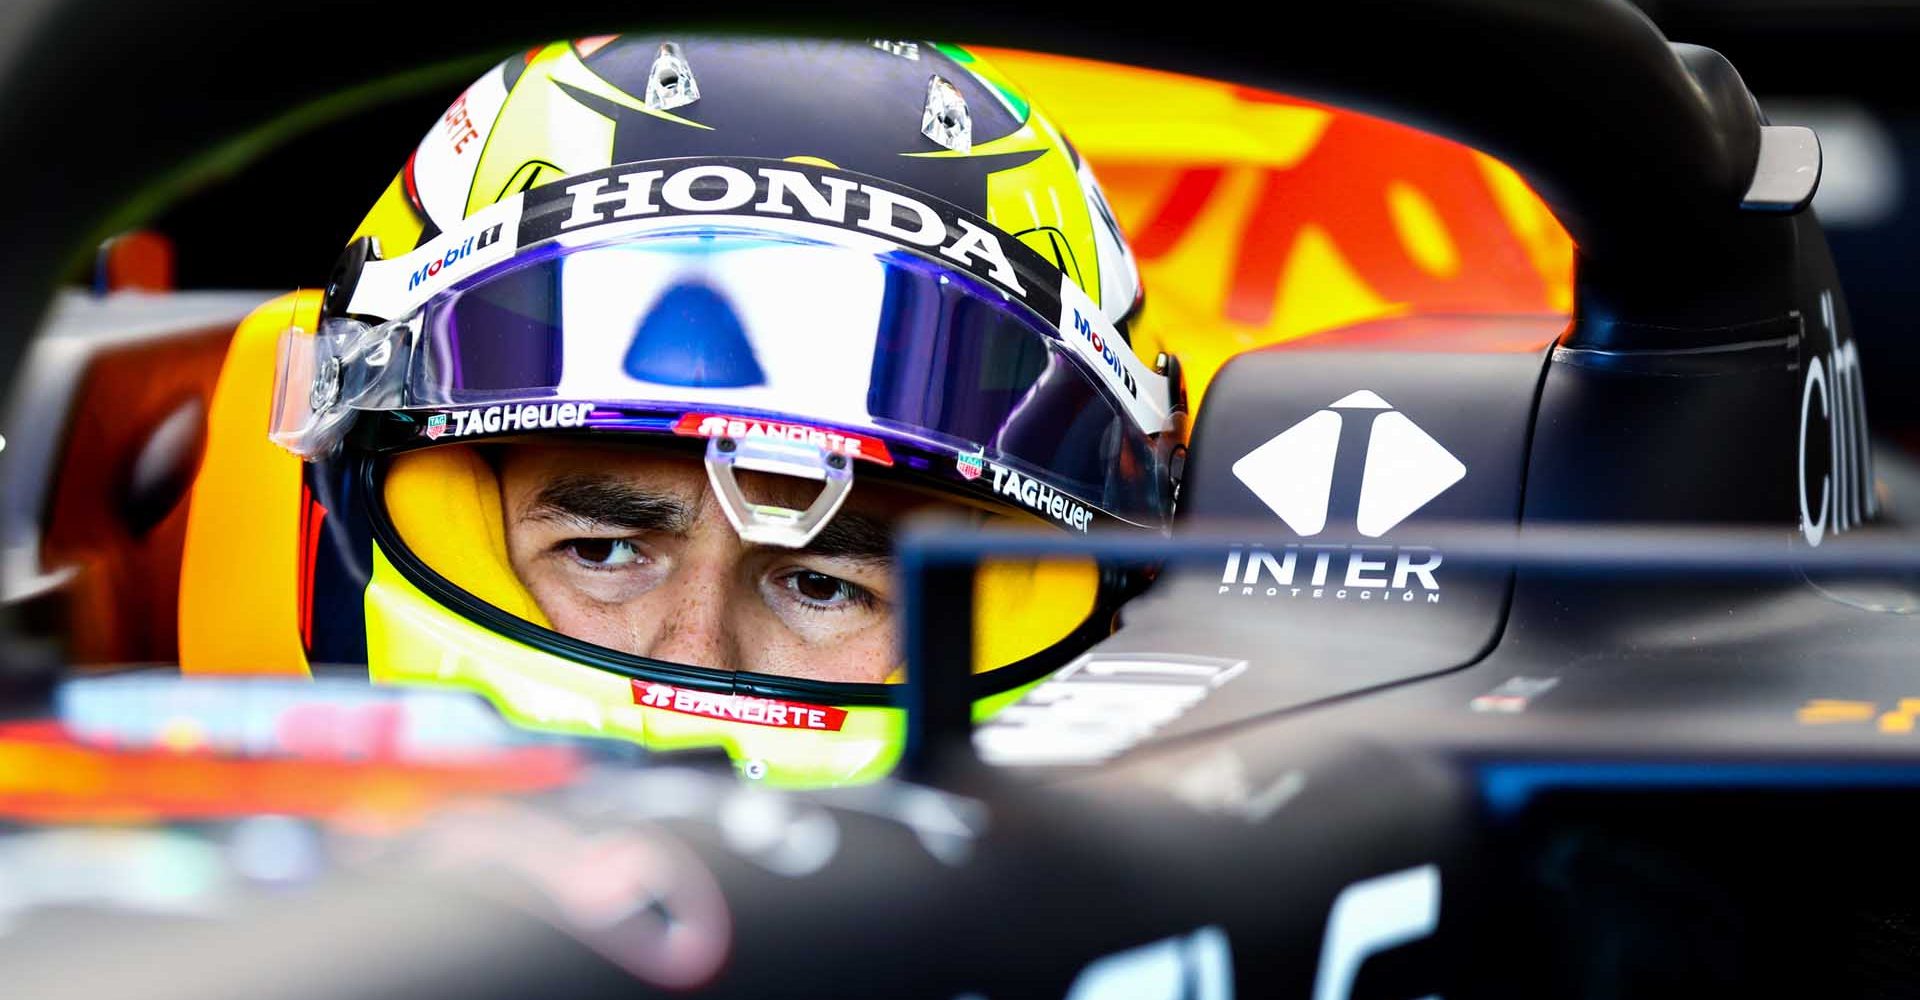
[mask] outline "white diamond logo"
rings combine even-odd
[[[1342,421],[1340,414],[1330,409],[1320,410],[1239,459],[1232,467],[1233,474],[1294,531],[1303,536],[1318,534],[1325,527]]]
[[[1370,390],[1358,390],[1329,405],[1331,409],[1368,409],[1387,410],[1392,406],[1376,393]]]
[[[1370,424],[1354,527],[1367,538],[1383,535],[1461,480],[1467,474],[1465,465],[1410,419],[1372,390],[1359,390],[1341,398],[1269,440],[1234,463],[1232,473],[1297,534],[1310,537],[1326,529],[1340,441],[1346,419],[1339,410],[1358,411],[1351,418]]]
[[[1465,465],[1399,411],[1381,413],[1373,422],[1364,470],[1356,520],[1356,530],[1368,537],[1379,537],[1432,500],[1465,476]]]

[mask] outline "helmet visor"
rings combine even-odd
[[[355,409],[460,408],[419,429],[435,439],[537,429],[520,421],[487,419],[484,408],[507,403],[591,401],[596,408],[568,408],[536,426],[667,431],[689,414],[750,415],[828,426],[953,457],[943,474],[971,482],[999,464],[1120,519],[1151,525],[1164,520],[1166,499],[1151,437],[1107,381],[1126,382],[1118,364],[1109,379],[1026,307],[966,273],[884,242],[836,234],[832,242],[769,229],[684,226],[584,247],[550,244],[438,294],[416,315],[388,324],[392,371],[347,383],[384,386],[346,400]],[[670,423],[626,420],[612,410],[638,408],[672,416]],[[1083,531],[1091,517],[1056,518]]]

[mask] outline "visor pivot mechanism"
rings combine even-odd
[[[312,461],[333,453],[345,436],[357,411],[396,408],[401,405],[410,356],[412,330],[403,320],[372,326],[350,317],[327,320],[317,335],[292,327],[283,331],[279,345],[273,408],[268,437],[283,448]]]
[[[309,407],[315,413],[328,413],[338,400],[340,395],[342,366],[338,357],[327,357],[322,363],[319,371],[313,381],[309,395]]]
[[[742,438],[710,437],[704,462],[713,488],[727,518],[744,542],[789,548],[804,548],[835,514],[850,492],[853,475],[847,456],[823,444],[756,435]],[[750,502],[739,487],[736,468],[821,482],[823,487],[810,505],[803,510]]]

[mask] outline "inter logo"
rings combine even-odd
[[[1331,522],[1371,539],[1382,536],[1465,477],[1466,465],[1374,391],[1359,390],[1339,399],[1255,448],[1232,465],[1233,474],[1295,533],[1308,538],[1324,532]],[[1443,556],[1428,547],[1398,545],[1300,543],[1273,551],[1258,547],[1230,550],[1220,579],[1219,594],[1382,604],[1439,604],[1438,572]]]
[[[1298,535],[1314,536],[1326,529],[1336,488],[1336,467],[1344,435],[1362,433],[1367,436],[1353,525],[1363,537],[1380,537],[1466,476],[1466,467],[1444,447],[1376,393],[1364,389],[1349,394],[1284,431],[1240,459],[1232,467],[1233,474]]]

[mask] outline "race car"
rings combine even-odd
[[[164,244],[122,235],[98,251],[95,292],[65,291],[17,371],[5,431],[9,722],[0,723],[0,970],[9,994],[496,995],[633,993],[1155,996],[1898,995],[1909,988],[1915,917],[1903,864],[1920,696],[1905,686],[1917,550],[1898,529],[1912,466],[1869,435],[1860,352],[1811,201],[1823,167],[1816,134],[1771,122],[1722,54],[1670,41],[1624,3],[1539,7],[1432,0],[1315,11],[1280,40],[1157,25],[1140,35],[1042,12],[991,27],[952,10],[913,26],[1018,45],[734,40],[660,30],[579,36],[445,69],[432,126],[312,294],[165,292]],[[512,547],[517,444],[533,432],[638,441],[702,463],[738,539],[803,553],[839,510],[748,497],[749,474],[797,468],[833,503],[881,489],[968,503],[902,529],[893,553],[903,665],[855,681],[764,666],[769,643],[680,657],[581,634],[521,562],[482,575],[452,532],[482,519]],[[1034,360],[1014,403],[967,382],[997,433],[967,437],[960,422],[795,413],[752,395],[783,376],[747,289],[784,272],[788,321],[849,313],[869,278],[978,322],[965,333]],[[766,103],[769,64],[843,102],[861,86],[896,85],[915,171],[859,145],[717,152]],[[579,347],[557,312],[521,293],[620,263],[621,347],[588,372],[478,365],[538,336],[540,365]],[[40,304],[85,216],[18,254],[9,308]],[[70,172],[75,196],[170,154],[160,143]],[[532,126],[579,107],[610,123],[601,146]],[[595,564],[627,564],[626,535],[551,544]],[[1110,445],[1072,470],[1024,441]],[[775,578],[836,607],[852,592],[781,568]],[[143,201],[97,210],[114,230],[170,193],[170,180]],[[578,521],[586,500],[549,485],[528,494]],[[81,70],[28,61],[46,94]],[[686,393],[620,397],[619,376]],[[273,82],[323,91],[339,68]],[[419,57],[480,45],[439,37]],[[1041,434],[1098,418],[1097,435]],[[21,199],[16,227],[51,210]]]

